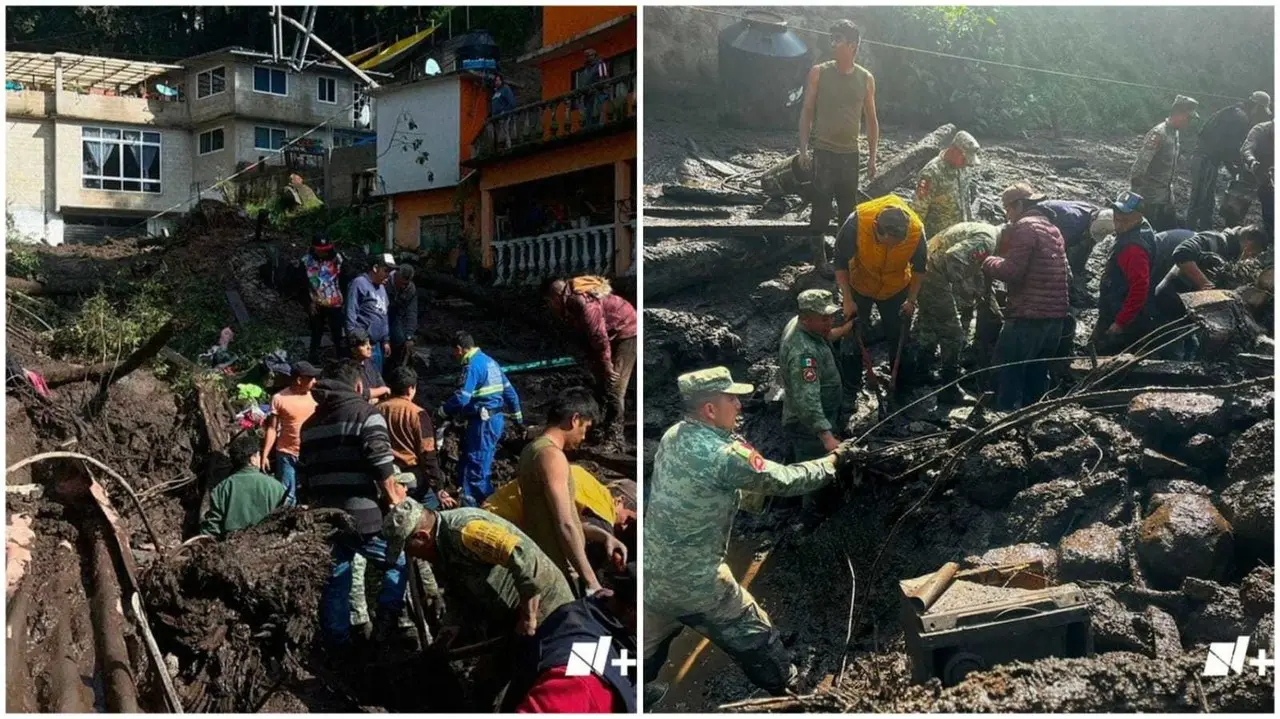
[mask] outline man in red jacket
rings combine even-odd
[[[638,323],[635,309],[627,300],[615,294],[605,277],[583,276],[570,279],[552,279],[544,284],[543,293],[556,315],[570,324],[590,350],[590,369],[598,384],[598,393],[606,410],[603,425],[606,441],[619,444],[623,438],[625,399],[637,356]]]
[[[1013,365],[996,370],[996,407],[1004,411],[1010,411],[1038,401],[1048,388],[1049,360],[1055,358],[1069,310],[1068,285],[1069,272],[1063,237],[1052,221],[1052,211],[1039,205],[1046,198],[1024,183],[1017,183],[1003,191],[1002,202],[1009,222],[998,245],[997,255],[983,259],[983,271],[990,279],[1004,281],[1008,291],[1003,324],[995,350],[995,363],[1002,364],[1039,360],[1033,363]]]

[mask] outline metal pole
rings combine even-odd
[[[299,51],[302,47],[303,35],[296,35],[292,48],[290,59],[290,64],[293,66],[295,70],[301,70],[301,64],[299,58]],[[304,18],[306,17],[310,10],[309,6],[308,8],[304,8]]]
[[[303,39],[301,50],[297,58],[297,66],[300,70],[303,68],[311,39],[313,35],[314,24],[318,8],[317,6],[309,6],[306,18],[307,33]]]
[[[295,19],[281,14],[279,17],[304,32],[308,33],[312,41],[316,43],[319,47],[330,54],[341,65],[350,71],[367,84],[370,89],[377,89],[380,85],[364,72],[347,60],[345,56],[335,50]]]

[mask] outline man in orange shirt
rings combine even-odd
[[[274,474],[285,487],[285,506],[293,506],[296,502],[296,469],[300,448],[300,433],[302,425],[315,412],[316,404],[310,393],[320,372],[313,364],[301,360],[291,366],[292,384],[272,397],[271,414],[268,419],[263,447],[259,460],[260,469],[265,473],[274,467]],[[274,448],[274,460],[270,459]]]

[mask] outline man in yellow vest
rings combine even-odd
[[[873,306],[878,308],[890,349],[890,359],[894,357],[901,333],[909,328],[915,310],[927,263],[927,240],[921,220],[905,201],[891,194],[858,205],[844,222],[837,236],[835,252],[836,279],[842,295],[844,318],[857,318],[861,341],[865,343],[870,325],[870,313]],[[860,362],[858,342],[856,337],[853,342],[841,341],[845,369],[842,373],[847,392],[860,388],[863,374]],[[899,377],[908,373],[900,368]],[[909,355],[904,351],[904,363]]]

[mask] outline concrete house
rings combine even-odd
[[[239,48],[228,48],[169,64],[61,53],[6,52],[6,211],[19,233],[52,244],[95,241],[125,230],[159,232],[203,197],[222,197],[214,185],[252,163],[282,164],[281,146],[315,128],[298,147],[325,166],[331,148],[349,146],[373,134],[373,105],[350,72],[336,64],[315,62],[299,73],[267,54]]]

